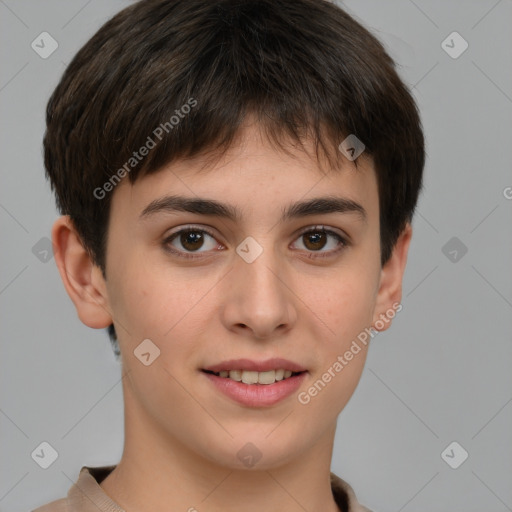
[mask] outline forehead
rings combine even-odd
[[[348,206],[361,205],[367,220],[378,213],[378,195],[376,175],[371,158],[364,156],[358,158],[357,165],[343,157],[340,166],[331,169],[326,160],[316,156],[312,143],[305,142],[303,149],[291,143],[285,145],[284,150],[268,142],[257,125],[252,124],[245,127],[227,151],[221,155],[203,154],[193,158],[176,160],[153,173],[139,178],[132,186],[125,177],[114,191],[111,208],[111,218],[121,216],[132,221],[138,220],[161,199],[170,195],[191,198],[208,198],[215,202],[229,206],[224,216],[240,222],[252,212],[261,219],[273,215],[275,219],[285,220],[284,210],[290,212],[292,203],[303,202],[316,197],[342,198]]]

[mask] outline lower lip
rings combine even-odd
[[[300,387],[306,376],[307,372],[303,372],[283,380],[277,381],[273,384],[247,384],[227,378],[214,375],[203,371],[202,373],[223,393],[238,403],[251,407],[258,407],[271,406],[293,394]]]

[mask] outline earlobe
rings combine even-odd
[[[56,220],[52,229],[52,241],[54,245],[54,257],[65,288],[76,308],[80,320],[89,327],[98,329],[108,327],[112,323],[112,315],[109,308],[105,282],[100,269],[93,263],[88,253],[84,248],[77,232],[70,217],[66,215]]]
[[[412,236],[412,226],[408,222],[394,246],[392,254],[381,270],[380,284],[377,296],[372,325],[378,331],[383,331],[388,329],[400,303],[402,298],[402,283],[407,261],[408,252]]]

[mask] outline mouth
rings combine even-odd
[[[273,406],[290,397],[302,386],[307,377],[308,371],[289,361],[274,359],[262,363],[248,360],[240,360],[225,362],[209,368],[201,369],[201,372],[215,389],[237,403],[246,407],[257,408]]]
[[[287,380],[296,376],[307,372],[306,370],[302,371],[294,371],[282,368],[275,369],[277,370],[257,371],[240,369],[234,370],[224,370],[216,372],[211,370],[202,369],[203,373],[211,374],[221,378],[227,379],[250,385],[270,385],[278,382]]]

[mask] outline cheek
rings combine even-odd
[[[147,263],[145,264],[134,264],[130,267],[141,270],[119,272],[114,281],[111,305],[115,317],[129,332],[130,344],[139,343],[144,339],[149,338],[162,349],[171,343],[179,346],[184,334],[199,323],[195,320],[203,318],[206,314],[205,308],[209,301],[209,294],[220,278],[214,275],[206,275],[203,279],[183,270],[164,268]],[[123,278],[123,274],[131,277],[128,279]]]
[[[340,272],[338,277],[330,279],[322,291],[318,286],[304,291],[304,295],[307,299],[307,303],[315,315],[324,323],[328,338],[333,340],[338,348],[348,340],[356,336],[361,330],[371,325],[375,299],[375,281],[367,268],[344,274]]]

